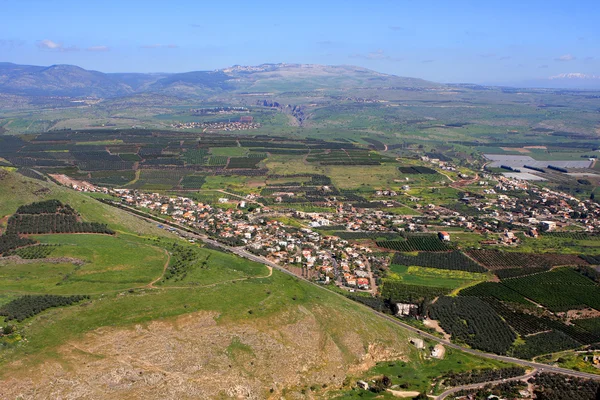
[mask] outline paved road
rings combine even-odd
[[[520,376],[512,378],[508,378],[500,380],[494,381],[485,382],[474,384],[455,387],[446,391],[439,395],[434,399],[438,400],[442,400],[451,395],[460,391],[464,390],[468,390],[479,389],[484,387],[488,385],[495,385],[500,384],[505,382],[516,381],[525,381],[534,376],[539,372],[537,370],[533,370],[533,371],[525,375]]]
[[[161,224],[167,225],[185,234],[185,235],[199,239],[214,246],[222,248],[241,257],[270,266],[282,272],[295,277],[315,286],[320,289],[341,297],[378,316],[387,320],[396,325],[400,326],[416,335],[442,344],[447,347],[462,351],[466,353],[484,358],[511,363],[534,369],[541,371],[561,374],[588,379],[600,380],[600,375],[577,371],[572,370],[506,356],[498,355],[460,346],[442,338],[435,336],[403,322],[394,317],[379,312],[371,308],[351,300],[320,285],[298,276],[289,271],[283,267],[263,257],[257,256],[247,251],[243,248],[228,246],[204,235],[187,232],[188,227],[184,227],[166,220]],[[128,210],[133,210],[137,213],[141,212],[140,210],[126,206],[120,204],[120,208],[137,216],[153,223],[158,223],[150,218],[143,217]]]

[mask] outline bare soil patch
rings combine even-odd
[[[507,151],[522,153],[530,153],[530,151],[526,148],[515,148],[505,147],[501,147],[502,150]]]
[[[147,326],[137,325],[131,328],[100,328],[62,346],[57,349],[58,357],[31,369],[25,367],[22,361],[7,365],[0,387],[3,398],[43,399],[51,398],[104,399],[141,399],[240,398],[249,399],[282,398],[302,398],[300,390],[309,386],[340,388],[347,373],[364,371],[379,362],[403,358],[406,347],[399,345],[365,344],[364,337],[350,329],[340,337],[333,338],[320,324],[322,310],[318,307],[311,310],[297,310],[293,316],[284,313],[266,321],[231,323],[216,323],[217,313],[199,312],[168,320],[150,322]]]

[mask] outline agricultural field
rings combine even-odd
[[[421,355],[418,359],[410,362],[380,362],[360,376],[356,376],[356,380],[361,379],[369,382],[382,376],[390,377],[392,385],[397,385],[404,391],[408,392],[431,393],[438,394],[445,388],[444,379],[450,375],[471,372],[480,372],[492,370],[499,370],[508,366],[507,364],[491,360],[476,362],[470,356],[457,352],[452,349],[447,349],[444,359],[438,360]],[[384,393],[370,393],[366,391],[347,391],[335,396],[335,398],[345,399],[364,398],[386,398]]]
[[[572,349],[600,341],[600,333],[596,326],[596,319],[573,319],[569,325],[561,319],[541,308],[542,307],[554,312],[591,307],[588,303],[594,303],[594,299],[598,298],[598,288],[593,281],[568,268],[560,268],[547,272],[541,272],[522,277],[504,279],[501,283],[495,282],[485,282],[461,290],[459,296],[476,297],[489,304],[496,314],[502,318],[520,337],[507,352],[521,358],[531,358],[550,352]]]
[[[555,266],[578,265],[587,265],[588,263],[578,256],[565,254],[538,254],[515,252],[509,252],[482,250],[470,250],[467,254],[472,258],[487,268],[491,270],[518,268],[554,267]]]
[[[487,280],[487,275],[477,273],[462,271],[449,271],[432,268],[414,266],[396,265],[392,264],[390,267],[390,272],[385,279],[392,279],[408,285],[413,285],[429,287],[438,287],[454,289],[458,288],[467,284],[471,284]]]
[[[486,272],[486,269],[469,258],[462,253],[457,251],[453,251],[451,252],[420,252],[414,255],[410,253],[398,253],[394,254],[392,261],[393,264],[412,266],[419,266],[442,269],[475,272]]]
[[[384,299],[389,299],[391,303],[398,302],[407,302],[416,304],[426,300],[430,301],[436,297],[450,293],[451,289],[446,287],[432,286],[412,285],[404,283],[400,280],[392,278],[382,278],[381,293],[381,297]]]
[[[407,237],[403,240],[394,240],[378,241],[376,245],[382,248],[404,252],[413,252],[417,251],[434,252],[442,252],[451,250],[452,246],[442,241],[435,235],[412,235]]]
[[[591,280],[568,268],[561,268],[546,272],[517,278],[505,279],[502,284],[506,286],[555,312],[586,307],[590,307],[596,309],[600,309],[600,287]]]
[[[431,307],[430,314],[432,318],[438,320],[444,331],[452,335],[453,339],[467,344],[478,349],[504,355],[510,348],[516,338],[515,334],[510,328],[493,310],[487,303],[476,297],[444,297],[439,298]]]
[[[525,298],[525,297],[509,287],[499,282],[485,282],[474,286],[461,290],[460,295],[476,297],[492,297],[500,301],[516,303],[527,305],[533,304]]]

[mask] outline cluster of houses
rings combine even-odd
[[[109,194],[134,207],[139,207],[170,218],[232,246],[243,246],[280,264],[301,269],[310,277],[325,282],[333,282],[350,289],[377,291],[370,266],[373,251],[368,245],[349,242],[337,236],[321,234],[323,228],[334,226],[336,231],[381,233],[430,231],[437,232],[441,241],[450,241],[450,235],[445,228],[458,228],[479,233],[494,233],[482,244],[517,245],[520,240],[513,230],[522,231],[536,238],[540,231],[551,231],[570,225],[578,226],[580,230],[597,231],[600,227],[600,209],[596,203],[590,200],[583,201],[566,194],[536,187],[525,182],[501,176],[493,188],[480,193],[465,195],[460,202],[473,213],[431,204],[421,210],[419,215],[400,215],[389,212],[384,208],[359,208],[348,202],[330,201],[336,207],[335,212],[304,212],[291,209],[280,209],[276,212],[259,204],[250,211],[246,207],[247,203],[255,201],[258,195],[250,195],[244,200],[219,199],[218,203],[226,203],[227,207],[195,201],[186,197],[172,197],[156,193],[145,193],[127,189],[108,189],[71,181],[72,188],[83,191],[99,191]],[[287,226],[276,218],[277,214],[302,220],[303,228]],[[394,191],[382,190],[380,196],[395,196]],[[513,193],[523,192],[522,196]]]
[[[169,217],[180,224],[187,225],[216,239],[235,246],[245,246],[250,251],[263,256],[282,265],[308,269],[311,277],[326,282],[334,281],[351,289],[374,290],[369,268],[370,248],[350,243],[335,236],[324,236],[307,227],[301,229],[290,227],[272,217],[269,209],[257,208],[250,212],[241,208],[245,206],[246,201],[236,201],[238,208],[222,208],[199,202],[186,197],[172,197],[154,193],[146,193],[125,189],[113,189],[112,194],[128,205],[145,209]],[[314,218],[317,224],[328,224],[327,220],[323,218]]]
[[[178,129],[200,129],[224,131],[237,131],[252,130],[260,128],[260,124],[253,122],[253,120],[246,117],[242,117],[240,121],[226,122],[179,122],[169,125],[173,128]]]

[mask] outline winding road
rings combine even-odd
[[[600,380],[600,375],[578,371],[568,369],[521,359],[484,352],[461,346],[450,341],[433,335],[403,322],[389,315],[377,311],[369,307],[351,300],[341,294],[332,291],[322,286],[302,277],[297,276],[283,267],[263,257],[257,256],[239,247],[231,247],[201,234],[189,232],[189,228],[171,222],[161,218],[161,223],[170,227],[190,237],[193,237],[213,246],[221,248],[239,256],[268,266],[306,282],[314,286],[331,294],[339,296],[373,314],[403,328],[412,333],[423,338],[442,344],[447,347],[461,351],[479,357],[510,363],[537,370],[540,372],[547,372],[561,374],[576,377],[596,380]],[[147,221],[156,223],[155,216],[143,212],[137,209],[120,204],[118,206],[112,203],[112,205]],[[145,213],[148,217],[140,216]]]
[[[539,370],[535,369],[527,374],[521,376],[493,381],[491,381],[474,384],[460,386],[449,389],[444,392],[436,397],[434,398],[437,400],[442,400],[455,393],[459,392],[463,390],[469,390],[480,389],[488,385],[495,385],[507,382],[516,381],[526,381],[537,374]]]

